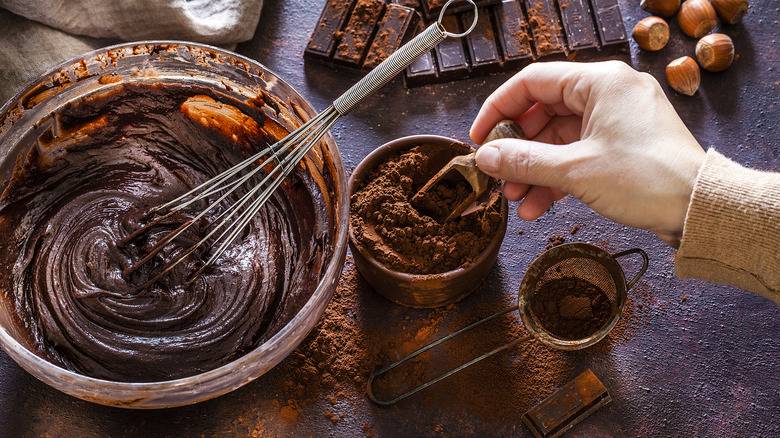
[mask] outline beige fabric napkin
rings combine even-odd
[[[169,39],[193,41],[233,48],[239,42],[253,38],[264,0],[0,0],[0,27],[0,107],[31,81],[58,64],[92,50],[123,41]]]

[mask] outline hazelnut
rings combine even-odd
[[[678,15],[678,22],[683,32],[692,37],[699,38],[708,33],[717,25],[717,16],[715,10],[708,0],[686,0],[681,6]]]
[[[640,7],[651,14],[663,17],[671,17],[680,7],[681,0],[641,0]]]
[[[666,78],[670,86],[678,92],[689,96],[693,96],[699,88],[700,80],[700,72],[699,67],[695,60],[688,56],[684,56],[673,61],[666,66]]]
[[[632,32],[632,37],[642,49],[650,51],[657,51],[665,47],[669,39],[670,35],[669,27],[665,20],[659,17],[651,16],[643,19],[635,26]]]
[[[715,72],[724,70],[730,66],[734,58],[734,47],[731,38],[724,34],[717,33],[707,35],[701,38],[696,45],[695,52],[697,58],[702,68],[709,71]]]
[[[711,4],[722,21],[728,24],[735,24],[739,22],[748,10],[748,0],[711,0]]]

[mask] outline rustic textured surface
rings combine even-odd
[[[407,338],[414,321],[440,315],[434,339],[484,315],[474,309],[497,308],[515,299],[523,271],[553,235],[599,244],[616,251],[638,246],[650,253],[651,264],[642,287],[628,294],[643,298],[643,323],[629,331],[633,334],[604,348],[569,356],[573,366],[568,375],[570,379],[589,366],[611,392],[614,401],[571,429],[565,436],[719,436],[780,437],[780,307],[755,294],[699,281],[681,281],[673,276],[672,251],[651,234],[619,226],[599,217],[575,200],[566,199],[537,221],[525,223],[513,217],[496,267],[487,286],[442,314],[396,306],[358,282],[359,296],[352,316],[372,339]],[[506,363],[522,357],[523,344],[472,369],[466,376],[429,388],[429,392],[456,393],[461,397],[441,404],[424,402],[437,398],[425,396],[384,409],[371,404],[363,392],[337,397],[324,393],[304,403],[284,384],[295,377],[288,360],[264,376],[238,390],[214,400],[192,406],[158,411],[133,411],[99,406],[64,395],[37,381],[0,352],[0,436],[340,436],[531,436],[519,418],[525,410],[555,389],[549,387],[537,398],[506,407],[516,399],[496,396],[471,381],[494,379],[498,395],[525,383],[513,375],[505,376]],[[730,69],[721,73],[703,73],[700,93],[692,98],[679,95],[664,85],[663,70],[669,60],[693,52],[696,41],[683,35],[674,19],[670,23],[672,37],[668,47],[657,53],[640,53],[632,41],[630,54],[613,55],[659,78],[683,119],[704,147],[715,146],[726,155],[756,168],[780,171],[780,141],[776,133],[780,116],[780,55],[777,48],[779,9],[775,2],[753,2],[742,24],[720,28],[733,38],[738,57]],[[464,139],[483,99],[512,73],[504,72],[490,77],[406,90],[398,79],[337,124],[333,131],[349,170],[374,147],[392,139],[409,134],[438,134]],[[319,110],[325,107],[360,76],[302,60],[302,52],[323,5],[321,0],[281,0],[266,2],[255,40],[238,46],[237,51],[261,62],[284,77]],[[628,30],[646,15],[635,0],[620,0]],[[575,60],[598,59],[599,54],[575,57]],[[430,340],[421,336],[419,345]]]

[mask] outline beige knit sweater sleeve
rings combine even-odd
[[[745,168],[710,149],[698,175],[687,214],[682,240],[675,258],[675,273],[681,278],[693,277],[736,286],[759,294],[780,305],[780,173],[763,172]]]

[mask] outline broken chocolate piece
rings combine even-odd
[[[491,15],[488,10],[483,8],[478,11],[477,24],[471,33],[466,36],[466,45],[468,49],[471,65],[471,74],[488,73],[498,71],[501,67],[502,61],[497,42],[491,21]],[[472,24],[474,18],[474,11],[461,14],[461,23],[463,30]]]
[[[469,65],[461,39],[447,38],[437,45],[434,49],[439,70],[439,77],[448,80],[464,78],[468,76],[469,72]],[[449,15],[444,17],[441,24],[451,32],[456,33],[462,32],[456,16]]]
[[[504,0],[501,4],[495,7],[498,26],[497,33],[497,39],[500,43],[502,49],[505,68],[511,68],[517,66],[523,62],[532,60],[534,55],[530,43],[527,21],[518,0]]]
[[[529,22],[532,32],[535,50],[539,57],[566,51],[566,48],[562,36],[561,26],[555,9],[552,0],[524,0]]]
[[[304,52],[305,56],[317,59],[329,60],[340,38],[341,30],[345,23],[351,9],[354,0],[328,0],[312,33],[310,39]]]
[[[365,53],[374,34],[377,23],[385,8],[385,3],[379,0],[357,0],[357,1],[347,24],[343,31],[343,35],[334,55],[333,59],[335,63],[340,63],[359,68]]]
[[[380,22],[375,36],[367,55],[363,67],[365,69],[372,69],[378,65],[403,44],[411,39],[414,30],[419,19],[419,14],[413,9],[395,4],[388,4],[384,16]]]
[[[426,20],[430,22],[437,20],[443,7],[447,2],[449,0],[421,0],[420,2],[422,6],[423,14]],[[461,12],[472,11],[473,13],[473,5],[467,1],[461,0],[450,5],[445,12],[446,15],[453,15]],[[479,9],[487,6],[499,3],[502,0],[473,0]],[[448,27],[447,31],[451,31]]]
[[[536,438],[554,438],[559,436],[592,413],[611,401],[611,396],[599,379],[588,369],[555,392],[550,396],[524,414],[522,419]]]
[[[591,0],[600,40],[602,46],[628,43],[627,33],[624,25],[621,12],[617,0]]]
[[[565,33],[569,51],[597,48],[599,42],[591,15],[590,6],[587,0],[559,0],[559,4],[563,26]]]

